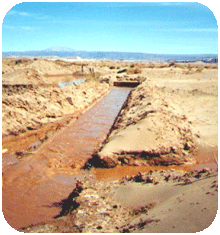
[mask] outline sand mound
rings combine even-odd
[[[3,80],[3,84],[42,84],[49,83],[49,84],[53,83],[57,84],[59,82],[63,80],[74,80],[73,74],[77,72],[81,72],[81,66],[78,66],[72,63],[67,62],[59,63],[55,61],[44,60],[34,59],[35,60],[23,59],[16,60],[10,59],[4,59],[3,62],[2,68]],[[86,71],[83,73],[86,74]]]
[[[72,73],[71,69],[62,66],[53,62],[54,61],[42,60],[35,60],[35,61],[27,66],[27,68],[30,68],[35,70],[40,74],[49,74],[47,75],[56,74],[70,74]]]
[[[191,124],[187,119],[180,106],[176,103],[172,94],[159,89],[152,83],[146,81],[130,93],[130,94],[115,122],[106,141],[97,154],[94,154],[93,158],[89,161],[91,165],[102,167],[114,167],[117,165],[129,164],[128,165],[142,165],[149,164],[162,165],[183,164],[186,160],[188,153],[194,149],[195,143],[191,128]]]
[[[9,66],[5,64],[2,64],[2,74],[10,73],[10,72],[14,71],[13,68],[12,68]]]
[[[39,74],[36,70],[32,69],[28,69],[24,68],[26,69],[22,69],[11,72],[4,74],[3,73],[2,79],[2,83],[5,84],[40,84],[44,82],[43,76]]]

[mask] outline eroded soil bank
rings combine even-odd
[[[2,131],[3,137],[14,135],[18,136],[20,133],[24,133],[30,130],[36,130],[40,128],[45,124],[58,121],[68,115],[71,115],[77,112],[80,113],[108,92],[109,88],[108,84],[101,84],[93,81],[89,81],[75,85],[70,85],[63,87],[58,87],[58,85],[49,86],[27,86],[27,88],[23,85],[18,85],[18,88],[11,86],[3,91],[2,107],[3,125]],[[5,139],[3,143],[3,148],[7,148],[6,141]]]
[[[206,163],[210,163],[215,162],[217,155],[217,131],[209,125],[217,126],[217,116],[216,111],[210,109],[210,106],[217,108],[217,97],[213,94],[199,94],[195,99],[195,94],[197,90],[194,92],[185,90],[177,91],[157,87],[152,81],[145,81],[131,92],[119,115],[118,115],[112,128],[107,138],[100,148],[87,163],[96,167],[109,168],[126,165],[133,166],[161,166],[186,165],[194,165],[204,163],[200,155],[204,155],[211,149],[213,156],[206,157]],[[208,101],[212,102],[208,107],[202,107],[203,111],[199,116],[197,110],[193,111],[193,107],[207,104]],[[192,103],[183,103],[180,96],[185,96],[185,99]],[[212,145],[209,144],[210,138],[212,139]],[[208,134],[206,131],[207,129],[211,131]],[[203,126],[199,125],[199,123],[203,123]],[[211,116],[208,112],[212,112]],[[209,117],[212,119],[207,119]]]
[[[125,88],[111,88],[110,94],[108,94],[91,108],[74,120],[69,123],[67,127],[56,133],[47,141],[42,144],[36,151],[30,152],[23,156],[20,160],[7,154],[3,154],[3,211],[5,218],[11,226],[17,229],[26,226],[46,221],[59,214],[60,209],[52,206],[52,202],[57,202],[68,196],[74,187],[77,178],[90,177],[87,173],[80,171],[97,146],[102,143],[117,115],[130,90]]]

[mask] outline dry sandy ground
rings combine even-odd
[[[87,178],[81,181],[67,199],[55,205],[61,207],[61,216],[50,223],[42,224],[25,229],[25,232],[196,232],[201,231],[208,227],[215,218],[217,207],[218,178],[216,169],[218,142],[218,71],[215,65],[204,65],[148,64],[138,64],[95,61],[97,62],[89,62],[89,66],[95,69],[95,77],[107,88],[106,82],[110,84],[118,80],[146,80],[139,86],[133,90],[118,116],[106,140],[88,163],[95,166],[120,168],[126,165],[140,167],[144,165],[163,165],[172,167],[174,165],[189,165],[195,168],[210,166],[215,170],[204,169],[186,174],[182,171],[155,171],[144,174],[139,174],[131,178],[127,177],[121,181],[112,181],[108,179],[98,181],[94,180],[94,169],[88,172]],[[34,78],[37,84],[44,83],[51,83],[51,79],[57,82],[60,77],[51,75],[75,72],[78,65],[46,62],[41,63],[37,60],[32,62],[27,61],[24,67],[20,62],[12,66],[7,62],[4,66],[3,82],[9,83],[10,73],[15,73],[13,83],[19,81],[20,74],[26,74],[24,83]],[[25,73],[27,68],[31,71],[30,76]],[[68,90],[63,92],[69,96]],[[46,68],[42,66],[49,63]],[[5,111],[8,108],[6,103]],[[72,92],[71,97],[75,97]]]

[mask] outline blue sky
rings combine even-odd
[[[166,3],[146,2],[137,3],[127,2],[83,3],[81,2],[77,3],[39,2],[34,3],[29,2],[15,5],[6,15],[3,21],[2,28],[2,51],[15,51],[38,50],[59,46],[72,48],[76,50],[99,51],[115,51],[172,54],[191,54],[218,53],[218,31],[217,22],[214,15],[211,10],[202,4],[193,2],[183,3],[179,2],[175,3],[164,2]]]

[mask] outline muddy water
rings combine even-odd
[[[109,93],[92,107],[89,109],[75,121],[71,122],[68,126],[53,136],[39,148],[37,152],[25,157],[18,161],[5,161],[3,170],[3,189],[2,193],[3,205],[3,210],[4,216],[9,225],[16,229],[30,225],[50,220],[60,212],[60,208],[52,206],[54,202],[58,202],[67,197],[71,193],[75,186],[76,178],[83,177],[89,177],[87,173],[80,171],[80,169],[91,155],[96,147],[103,141],[128,95],[131,89],[125,88],[119,88],[113,87]]]
[[[88,110],[75,121],[71,122],[68,126],[53,136],[39,148],[37,152],[25,157],[19,161],[17,159],[6,161],[3,170],[3,190],[2,194],[3,204],[3,211],[6,221],[14,228],[18,228],[50,220],[60,212],[60,208],[54,207],[53,203],[58,202],[67,197],[73,190],[77,178],[85,178],[90,177],[89,174],[93,174],[100,180],[119,179],[124,176],[129,175],[135,175],[140,171],[145,172],[151,170],[169,169],[166,167],[141,167],[119,166],[113,169],[94,169],[90,172],[81,171],[80,169],[91,155],[96,147],[103,141],[126,98],[131,89],[111,87],[111,92]],[[217,157],[217,149],[202,148],[198,154],[198,165],[179,166],[170,168],[184,170],[191,170],[195,168],[200,164],[213,164],[213,151]]]
[[[95,175],[98,180],[118,180],[122,178],[122,177],[135,175],[139,173],[140,172],[148,172],[151,170],[155,171],[158,170],[169,170],[182,171],[187,172],[195,170],[200,170],[205,167],[213,170],[217,170],[218,166],[218,146],[212,147],[208,146],[198,146],[198,149],[192,154],[191,158],[193,161],[193,163],[183,164],[185,165],[180,165],[174,166],[176,165],[168,166],[129,166],[125,165],[107,169],[98,168],[94,170]]]

